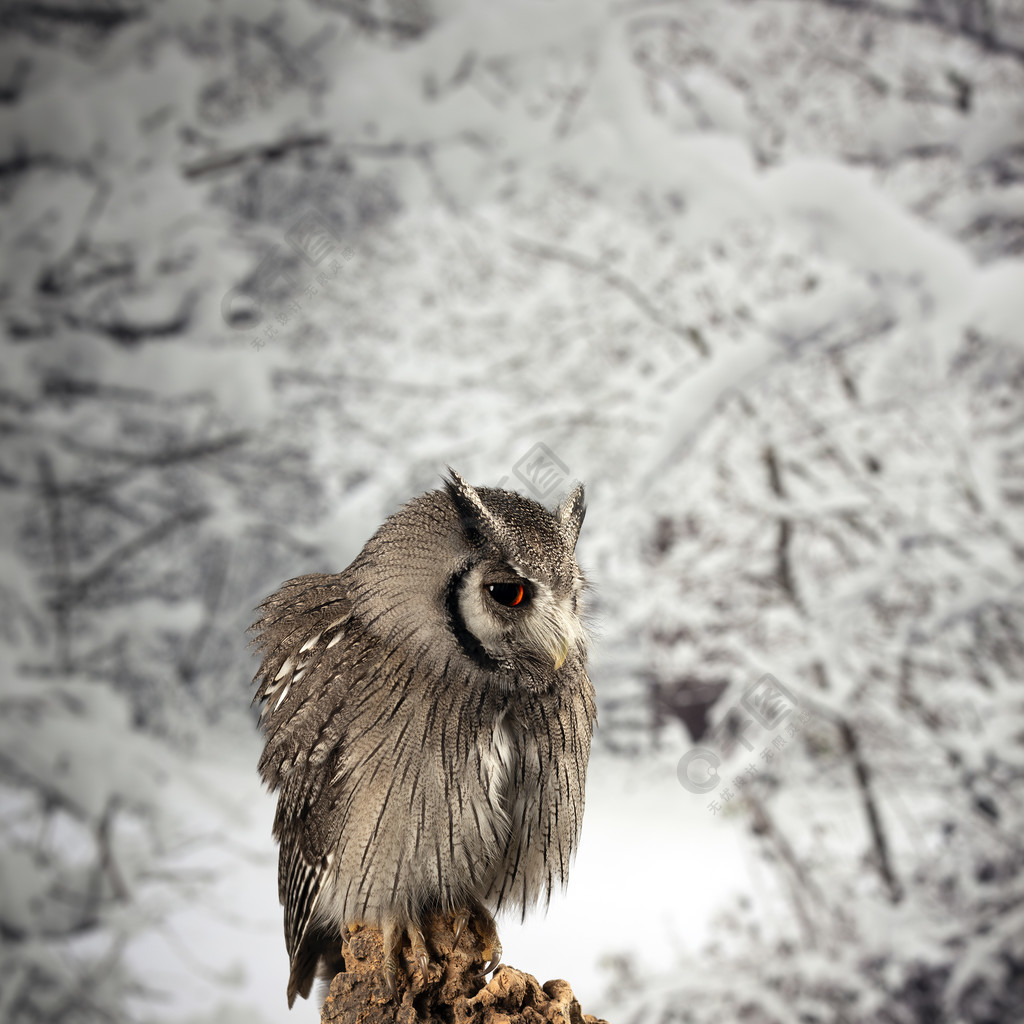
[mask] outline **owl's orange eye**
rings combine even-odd
[[[502,605],[509,607],[515,607],[522,604],[526,595],[525,587],[519,583],[495,583],[487,586],[488,591],[492,598]]]

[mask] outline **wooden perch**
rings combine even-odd
[[[376,929],[364,927],[355,932],[344,948],[347,971],[335,975],[321,1011],[321,1024],[346,1024],[353,1021],[368,1024],[545,1024],[608,1024],[593,1016],[584,1014],[567,981],[553,980],[541,985],[534,977],[503,964],[486,984],[479,976],[484,966],[477,937],[468,927],[453,949],[451,923],[439,917],[429,924],[428,941],[431,947],[431,979],[425,982],[414,964],[409,948],[405,946],[399,972],[399,1001],[391,1000],[384,977],[382,936]]]

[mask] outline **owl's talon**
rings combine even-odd
[[[385,982],[389,996],[393,1001],[398,1002],[397,969],[391,965],[385,968]]]
[[[457,946],[460,938],[470,918],[470,911],[463,911],[456,916],[454,920],[454,937],[453,946]]]
[[[476,975],[477,980],[485,980],[489,974],[498,968],[501,964],[501,955],[499,951],[488,963],[480,974]]]
[[[424,984],[429,983],[429,956],[424,935],[421,929],[411,925],[407,930],[411,945],[412,955],[421,974]]]
[[[474,927],[483,944],[482,955],[486,962],[486,966],[478,978],[483,979],[501,964],[502,947],[498,937],[496,923],[492,915],[483,907],[478,905],[472,918]]]

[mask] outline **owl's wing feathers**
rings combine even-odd
[[[321,925],[317,912],[319,902],[324,892],[335,849],[340,841],[342,818],[323,813],[323,803],[329,799],[333,759],[317,767],[307,766],[305,771],[292,773],[283,782],[273,829],[280,842],[279,873],[279,898],[284,908],[284,931],[291,968],[288,989],[289,1006],[297,993],[307,998],[321,956],[337,955],[337,936],[327,934]]]
[[[263,651],[255,699],[264,703],[261,719],[267,742],[258,767],[268,788],[280,790],[273,832],[280,842],[279,896],[285,910],[285,937],[292,968],[288,988],[289,1006],[297,994],[308,995],[320,956],[325,955],[324,936],[315,916],[333,854],[341,837],[342,817],[319,813],[321,801],[330,799],[331,782],[337,782],[337,752],[344,742],[344,723],[353,711],[345,697],[348,688],[328,685],[340,676],[352,682],[369,670],[373,659],[366,656],[364,634],[354,617],[344,575],[313,574],[290,580],[260,606],[261,616],[253,626],[254,644]]]
[[[259,606],[260,616],[250,629],[254,636],[252,644],[263,651],[263,659],[254,681],[260,682],[253,702],[265,701],[301,678],[303,668],[315,663],[316,656],[326,649],[351,616],[352,604],[343,574],[330,575],[317,573],[301,576],[288,581]],[[324,637],[324,632],[330,632],[332,637]]]
[[[262,702],[261,723],[267,742],[258,767],[269,788],[277,789],[296,764],[306,760],[323,761],[327,754],[319,745],[310,752],[332,710],[336,710],[340,695],[328,692],[323,684],[353,659],[352,645],[360,633],[352,627],[352,605],[344,575],[309,574],[289,581],[260,605],[261,616],[250,629],[255,634],[253,644],[264,653],[255,681],[259,683],[254,700]]]

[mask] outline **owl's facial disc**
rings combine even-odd
[[[458,599],[459,610],[466,627],[489,655],[502,663],[509,664],[530,656],[554,665],[556,671],[562,666],[573,646],[583,638],[583,628],[576,613],[577,589],[561,594],[544,581],[530,579],[521,575],[510,565],[484,562],[473,567],[464,576]]]

